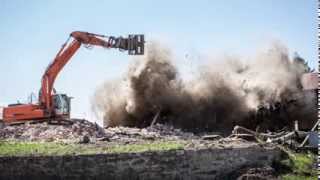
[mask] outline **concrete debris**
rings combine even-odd
[[[108,140],[114,141],[117,140],[135,141],[146,140],[154,140],[158,139],[171,140],[181,140],[192,139],[196,139],[200,138],[196,135],[192,133],[188,132],[184,132],[180,129],[175,128],[172,126],[160,124],[155,124],[155,125],[145,128],[139,128],[121,127],[123,126],[109,128],[105,129],[106,137],[108,137],[107,141]]]
[[[197,139],[201,137],[189,132],[184,132],[181,130],[168,125],[159,124],[155,124],[151,127],[143,128],[117,127],[109,128],[105,129],[94,123],[84,120],[75,119],[72,125],[53,125],[45,123],[29,124],[25,124],[13,126],[6,126],[0,129],[0,140],[9,140],[36,141],[46,141],[44,142],[56,141],[71,142],[86,143],[99,141],[126,142],[131,143],[148,140],[176,140]]]
[[[48,142],[53,141],[65,141],[78,142],[84,139],[84,137],[91,138],[100,138],[105,136],[104,129],[94,123],[90,122],[86,120],[73,119],[74,124],[70,125],[53,125],[45,123],[29,124],[25,124],[13,126],[6,126],[0,129],[0,140],[7,140],[11,139],[15,140],[34,141],[44,141]]]

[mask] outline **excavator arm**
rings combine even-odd
[[[66,43],[64,43],[51,64],[48,67],[42,77],[42,82],[39,97],[39,104],[44,107],[44,109],[50,112],[52,109],[53,102],[51,97],[54,84],[55,80],[59,73],[71,58],[75,54],[82,44],[87,45],[100,46],[106,48],[115,48],[121,50],[128,51],[129,55],[140,55],[144,53],[144,35],[131,35],[127,38],[118,37],[116,38],[111,36],[109,37],[107,36],[78,31],[76,31],[71,33],[69,38]],[[70,38],[74,38],[70,44],[69,42]]]

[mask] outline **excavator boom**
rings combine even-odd
[[[86,46],[98,46],[109,49],[111,48],[118,49],[122,51],[128,51],[129,55],[144,55],[144,35],[129,35],[128,38],[108,36],[78,31],[76,31],[71,33],[66,43],[64,43],[52,62],[47,68],[42,76],[41,87],[39,94],[39,102],[36,104],[18,104],[10,105],[3,109],[3,119],[4,123],[9,124],[15,122],[17,122],[40,119],[64,119],[70,117],[70,98],[64,94],[56,94],[53,91],[54,83],[59,73],[81,46],[82,44]],[[74,39],[70,42],[69,42],[70,38]]]

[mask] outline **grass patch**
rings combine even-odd
[[[157,143],[139,144],[123,145],[119,145],[108,147],[104,150],[107,152],[114,153],[120,152],[124,153],[135,152],[157,151],[166,151],[176,149],[183,149],[183,147],[184,147],[182,143],[172,142],[160,142],[162,143]]]
[[[317,176],[312,176],[314,177],[308,176],[304,176],[298,175],[288,174],[281,177],[282,180],[317,180]]]
[[[166,151],[170,150],[183,149],[184,143],[171,141],[167,142],[162,141],[149,143],[136,144],[118,145],[108,146],[107,144],[104,146],[96,146],[93,144],[82,145],[80,144],[68,144],[48,142],[14,142],[2,141],[0,144],[0,156],[10,156],[47,155],[71,155],[92,154],[115,153],[133,153],[151,151]]]
[[[308,153],[302,153],[300,154],[294,154],[294,156],[290,156],[286,159],[282,161],[281,162],[282,165],[286,167],[290,170],[290,172],[281,176],[281,179],[286,180],[302,180],[300,179],[310,180],[317,179],[317,172],[315,167],[316,157],[314,154]]]

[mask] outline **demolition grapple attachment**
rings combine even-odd
[[[144,35],[129,35],[128,38],[124,38],[120,37],[116,38],[110,37],[111,41],[110,44],[112,44],[112,47],[117,48],[118,48],[121,50],[128,50],[128,54],[131,55],[143,55],[144,53],[144,43],[145,43],[144,39]]]

